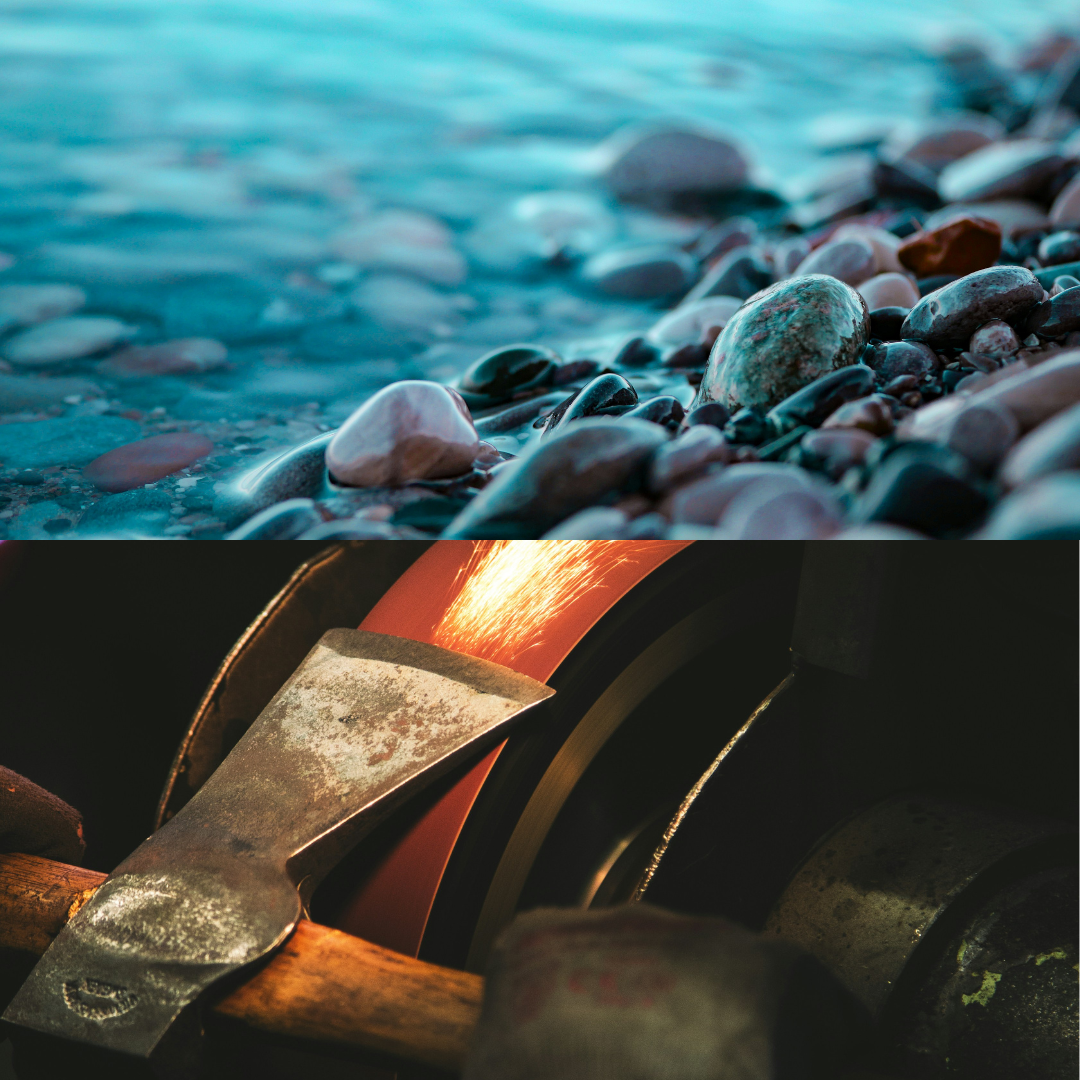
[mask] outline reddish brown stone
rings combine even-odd
[[[920,277],[948,274],[963,276],[993,265],[1001,253],[1002,233],[1000,225],[986,218],[963,215],[932,230],[916,233],[902,243],[897,252],[900,262]]]
[[[187,338],[168,341],[148,346],[133,346],[122,350],[99,364],[98,369],[102,374],[123,378],[148,377],[169,374],[181,374],[201,372],[221,366],[227,358],[227,348],[215,339]]]
[[[154,436],[118,447],[98,457],[85,467],[83,475],[102,490],[115,493],[129,490],[158,480],[192,464],[213,451],[213,443],[204,436],[192,433],[174,433]]]

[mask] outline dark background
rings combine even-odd
[[[63,798],[82,812],[87,845],[84,866],[108,872],[150,833],[155,808],[177,745],[206,687],[231,646],[299,564],[326,545],[319,543],[216,545],[209,556],[194,545],[137,542],[125,543],[43,544],[0,544],[0,762]]]

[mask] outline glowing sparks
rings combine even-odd
[[[545,624],[559,616],[590,590],[602,586],[603,577],[616,565],[634,561],[646,542],[620,541],[518,541],[501,540],[479,542],[467,566],[459,573],[455,586],[460,589],[436,628],[434,642],[458,651],[507,665],[540,642]]]

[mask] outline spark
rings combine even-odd
[[[616,566],[635,560],[648,542],[620,541],[557,541],[499,540],[479,542],[454,583],[458,592],[436,628],[433,642],[460,652],[508,665],[530,648],[540,645],[545,624],[557,618],[589,591],[602,585],[605,575]]]

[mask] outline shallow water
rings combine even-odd
[[[1069,21],[1072,6],[1060,0],[1018,4],[922,0],[884,7],[827,0],[772,0],[742,5],[683,0],[456,0],[321,0],[224,3],[219,0],[87,0],[0,5],[0,252],[11,257],[0,281],[80,284],[90,295],[85,312],[119,317],[135,329],[137,344],[190,336],[217,338],[230,348],[230,365],[205,374],[118,381],[96,368],[99,357],[53,366],[42,377],[82,377],[93,385],[42,410],[5,415],[3,425],[48,416],[122,414],[148,435],[184,427],[208,435],[218,448],[198,474],[216,482],[274,450],[337,424],[377,388],[401,376],[450,379],[481,352],[514,339],[555,344],[648,326],[655,310],[590,294],[565,270],[542,269],[528,242],[507,225],[507,207],[525,193],[556,188],[601,193],[588,174],[590,147],[623,123],[662,118],[712,125],[737,136],[751,152],[759,184],[779,186],[820,157],[814,121],[831,112],[914,118],[932,110],[940,90],[931,50],[949,32],[974,29],[1005,57],[1046,29]],[[438,218],[452,231],[445,266],[363,268],[341,254],[341,231],[385,208],[413,209]],[[26,490],[10,490],[0,523],[13,536],[42,536],[46,520],[72,523],[99,494],[79,480],[77,466],[41,459],[47,482],[29,495],[52,506],[25,517]],[[687,240],[698,225],[610,206],[604,236]],[[180,536],[219,525],[187,513],[173,479],[161,482],[173,509],[154,526]]]

